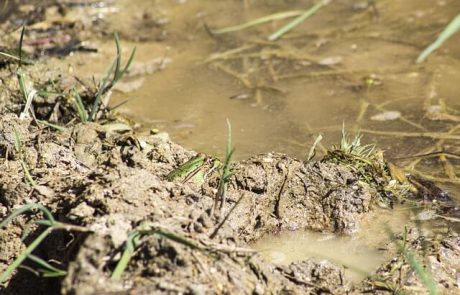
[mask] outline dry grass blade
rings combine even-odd
[[[309,151],[307,158],[307,162],[311,161],[315,156],[316,154],[316,148],[319,143],[320,143],[323,138],[321,134],[319,134],[315,139],[315,140]]]
[[[21,119],[25,119],[28,115],[32,102],[34,98],[37,94],[39,92],[35,89],[33,89],[27,94],[26,103],[26,104],[23,111],[20,114],[19,118]]]

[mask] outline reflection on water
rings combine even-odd
[[[350,279],[356,282],[360,281],[367,276],[372,274],[378,267],[383,262],[390,257],[394,250],[390,241],[391,232],[401,232],[409,219],[410,211],[406,208],[401,208],[394,211],[381,211],[374,213],[363,221],[363,225],[361,231],[357,234],[353,236],[340,236],[327,233],[304,232],[300,231],[292,232],[285,232],[278,235],[269,235],[257,241],[252,247],[259,251],[263,258],[277,264],[288,264],[295,261],[311,258],[326,259],[332,262],[345,267],[345,275]]]

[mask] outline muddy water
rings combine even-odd
[[[237,24],[271,13],[309,7],[312,1],[182,1],[137,1],[120,1],[119,8],[123,12],[124,22],[118,22],[119,16],[115,15],[119,31],[126,37],[139,35],[143,38],[163,39],[154,50],[145,42],[138,44],[139,52],[138,60],[166,56],[173,60],[162,73],[145,77],[144,87],[127,95],[137,99],[122,110],[153,126],[168,131],[173,138],[186,146],[214,154],[222,154],[226,131],[225,118],[229,118],[234,127],[233,133],[239,157],[244,158],[251,154],[273,150],[284,152],[299,157],[304,157],[314,134],[325,133],[325,144],[336,142],[343,122],[351,129],[365,129],[364,133],[373,131],[398,132],[447,130],[448,127],[426,118],[424,107],[439,104],[438,99],[443,99],[448,106],[458,110],[458,89],[453,82],[460,78],[457,59],[460,55],[459,36],[452,38],[440,52],[431,58],[427,66],[415,67],[413,62],[420,50],[431,41],[460,5],[455,1],[380,1],[377,7],[379,16],[374,16],[371,9],[360,9],[360,1],[335,1],[291,33],[292,38],[275,43],[277,55],[290,55],[285,59],[259,53],[273,51],[268,44],[232,57],[232,61],[224,60],[208,63],[203,62],[214,54],[242,47],[257,41],[261,42],[284,22],[278,22],[213,38],[203,28],[204,22],[213,28]],[[366,136],[367,142],[376,142],[391,155],[410,155],[419,152],[432,143],[431,139],[400,136],[378,136],[371,134]],[[378,121],[378,115],[385,111],[395,111],[403,115],[396,120]],[[167,23],[160,29],[142,27],[144,17]],[[374,75],[377,86],[363,91],[363,80]],[[229,70],[246,77],[251,86],[243,85],[242,81],[228,74]],[[277,90],[254,89],[255,85],[272,87]],[[119,94],[115,100],[126,98],[127,94]],[[364,106],[366,110],[359,118]]]
[[[226,137],[226,117],[231,121],[238,158],[273,150],[304,159],[315,135],[324,134],[323,144],[327,147],[338,141],[343,122],[349,130],[362,130],[365,143],[375,143],[386,152],[387,157],[416,173],[428,173],[428,177],[448,184],[455,197],[460,180],[443,172],[446,166],[459,164],[457,159],[449,158],[447,164],[437,157],[396,159],[441,150],[460,152],[459,139],[441,139],[460,122],[460,107],[458,82],[460,78],[460,35],[454,36],[423,65],[415,66],[414,61],[422,49],[431,42],[460,9],[459,1],[406,0],[378,1],[376,9],[365,6],[366,1],[334,1],[280,41],[268,43],[266,37],[286,22],[280,21],[221,36],[210,36],[203,27],[205,23],[212,29],[242,23],[274,12],[309,8],[313,1],[179,1],[121,0],[116,5],[120,12],[106,18],[121,34],[126,49],[138,46],[137,62],[145,63],[153,59],[166,58],[171,60],[162,72],[131,78],[130,82],[143,81],[141,87],[127,93],[115,92],[112,101],[114,105],[127,99],[131,101],[119,110],[141,121],[145,127],[166,130],[174,140],[189,148],[221,156],[224,150]],[[283,263],[315,256],[326,258],[348,266],[350,276],[357,280],[374,269],[385,257],[376,245],[382,242],[383,221],[388,218],[397,232],[407,221],[405,214],[383,214],[379,222],[370,222],[358,236],[343,238],[310,233],[285,233],[277,237],[268,237],[253,245],[269,259]],[[93,58],[100,61],[101,54],[109,58],[113,53],[110,43],[100,44],[103,51]],[[224,58],[215,58],[230,50],[239,51]],[[92,63],[86,67],[102,69],[102,65]]]
[[[252,246],[256,249],[259,250],[262,256],[275,263],[284,264],[288,264],[292,262],[309,258],[326,259],[340,265],[345,266],[345,275],[351,280],[356,282],[360,281],[371,274],[380,265],[393,254],[391,240],[391,232],[401,232],[410,220],[411,213],[409,208],[399,208],[394,211],[388,211],[382,210],[373,216],[370,216],[363,222],[361,230],[356,235],[348,236],[339,236],[328,233],[298,232],[286,232],[278,235],[265,237],[258,241]]]

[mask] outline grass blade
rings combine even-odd
[[[441,33],[435,41],[420,53],[420,54],[416,60],[416,63],[420,63],[424,61],[430,54],[442,46],[442,44],[458,31],[460,30],[460,14],[458,14],[446,27]]]
[[[128,236],[126,242],[124,251],[115,269],[112,274],[111,279],[120,279],[122,274],[126,268],[133,254],[136,247],[138,246],[140,237],[142,236],[156,234],[173,241],[196,250],[204,251],[205,249],[199,246],[187,239],[178,235],[162,229],[156,228],[152,228],[148,227],[144,229],[138,229],[131,232]]]
[[[278,39],[283,35],[291,30],[303,22],[308,18],[315,14],[319,9],[326,5],[331,1],[327,0],[321,0],[316,4],[301,15],[296,18],[269,36],[268,39],[270,41],[274,41]]]
[[[34,203],[30,203],[23,206],[16,210],[12,213],[0,223],[0,228],[4,227],[5,226],[12,220],[16,217],[28,211],[33,211],[31,210],[37,209],[41,211],[44,214],[45,218],[53,224],[55,223],[55,220],[50,211],[42,205],[40,204]]]
[[[162,229],[156,229],[152,232],[163,237],[183,245],[193,249],[203,251],[204,249],[196,244],[185,238],[178,235]]]
[[[43,232],[24,250],[7,268],[1,275],[0,278],[0,284],[7,280],[14,270],[19,267],[22,263],[39,245],[51,232],[54,228],[50,227]]]
[[[88,121],[88,114],[85,108],[82,100],[79,94],[76,90],[77,89],[73,89],[75,97],[74,100],[75,106],[82,122],[85,123]]]
[[[98,90],[95,96],[95,98],[88,120],[90,121],[94,121],[99,110],[102,96],[108,91],[122,78],[129,68],[134,58],[136,52],[136,48],[133,49],[129,58],[125,66],[121,71],[122,55],[122,49],[120,43],[119,37],[116,32],[114,35],[117,53],[117,55],[114,61],[108,70],[106,75],[101,83],[99,83]],[[113,78],[109,79],[113,72]]]
[[[281,12],[273,14],[258,18],[248,22],[238,25],[227,27],[221,29],[215,30],[211,30],[212,35],[213,34],[221,34],[238,31],[245,29],[262,24],[273,21],[277,20],[281,20],[287,18],[295,17],[300,15],[304,13],[305,12],[301,10],[297,10],[295,11],[291,11]]]
[[[111,276],[112,279],[120,279],[130,260],[138,243],[138,242],[141,235],[137,229],[129,234],[125,244],[125,248],[123,252],[122,256],[117,264],[117,265]]]
[[[47,126],[51,128],[55,129],[59,131],[65,131],[66,129],[66,128],[49,122],[42,120],[38,120],[36,121]]]
[[[311,161],[315,156],[316,154],[316,147],[320,142],[323,138],[321,134],[319,134],[316,138],[312,146],[309,151],[307,158],[307,162]]]
[[[37,95],[38,91],[34,89],[33,89],[27,94],[26,103],[23,112],[20,113],[19,117],[21,120],[27,117],[33,100],[36,95]]]
[[[228,219],[229,218],[231,214],[234,210],[239,204],[242,200],[244,196],[245,195],[241,195],[240,197],[234,205],[229,211],[223,219],[218,225],[215,229],[211,234],[209,237],[211,238],[209,239],[213,239],[217,234],[220,229]]]
[[[36,263],[43,268],[37,270],[42,273],[44,277],[55,277],[64,276],[68,273],[64,270],[58,269],[39,257],[32,254],[29,254],[27,258],[28,258]]]
[[[22,29],[20,37],[19,46],[19,68],[21,68],[22,64],[22,53],[23,41],[25,30],[25,26],[23,26]]]

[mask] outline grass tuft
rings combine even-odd
[[[375,145],[362,145],[361,142],[362,135],[358,133],[352,140],[349,135],[345,130],[343,125],[342,131],[342,135],[339,148],[337,148],[346,154],[357,156],[363,158],[367,158],[371,157],[375,150]]]
[[[43,225],[47,227],[42,233],[29,244],[26,248],[7,268],[0,276],[0,284],[6,281],[17,268],[28,258],[36,263],[40,267],[37,271],[46,277],[54,277],[66,275],[66,271],[56,268],[40,258],[32,254],[32,253],[51,232],[56,229],[71,230],[83,232],[90,232],[86,228],[62,223],[56,221],[51,213],[47,208],[40,204],[34,203],[30,204],[27,204],[16,210],[12,213],[0,223],[0,228],[4,227],[18,216],[27,212],[31,212],[35,210],[41,211],[45,219],[39,220],[35,222],[38,225]]]
[[[118,34],[116,32],[114,35],[117,53],[117,55],[114,61],[111,65],[105,76],[99,83],[98,87],[88,120],[93,121],[97,120],[96,116],[100,109],[102,96],[110,90],[125,74],[129,68],[136,52],[136,48],[133,49],[127,62],[123,68],[122,65],[122,51]]]

